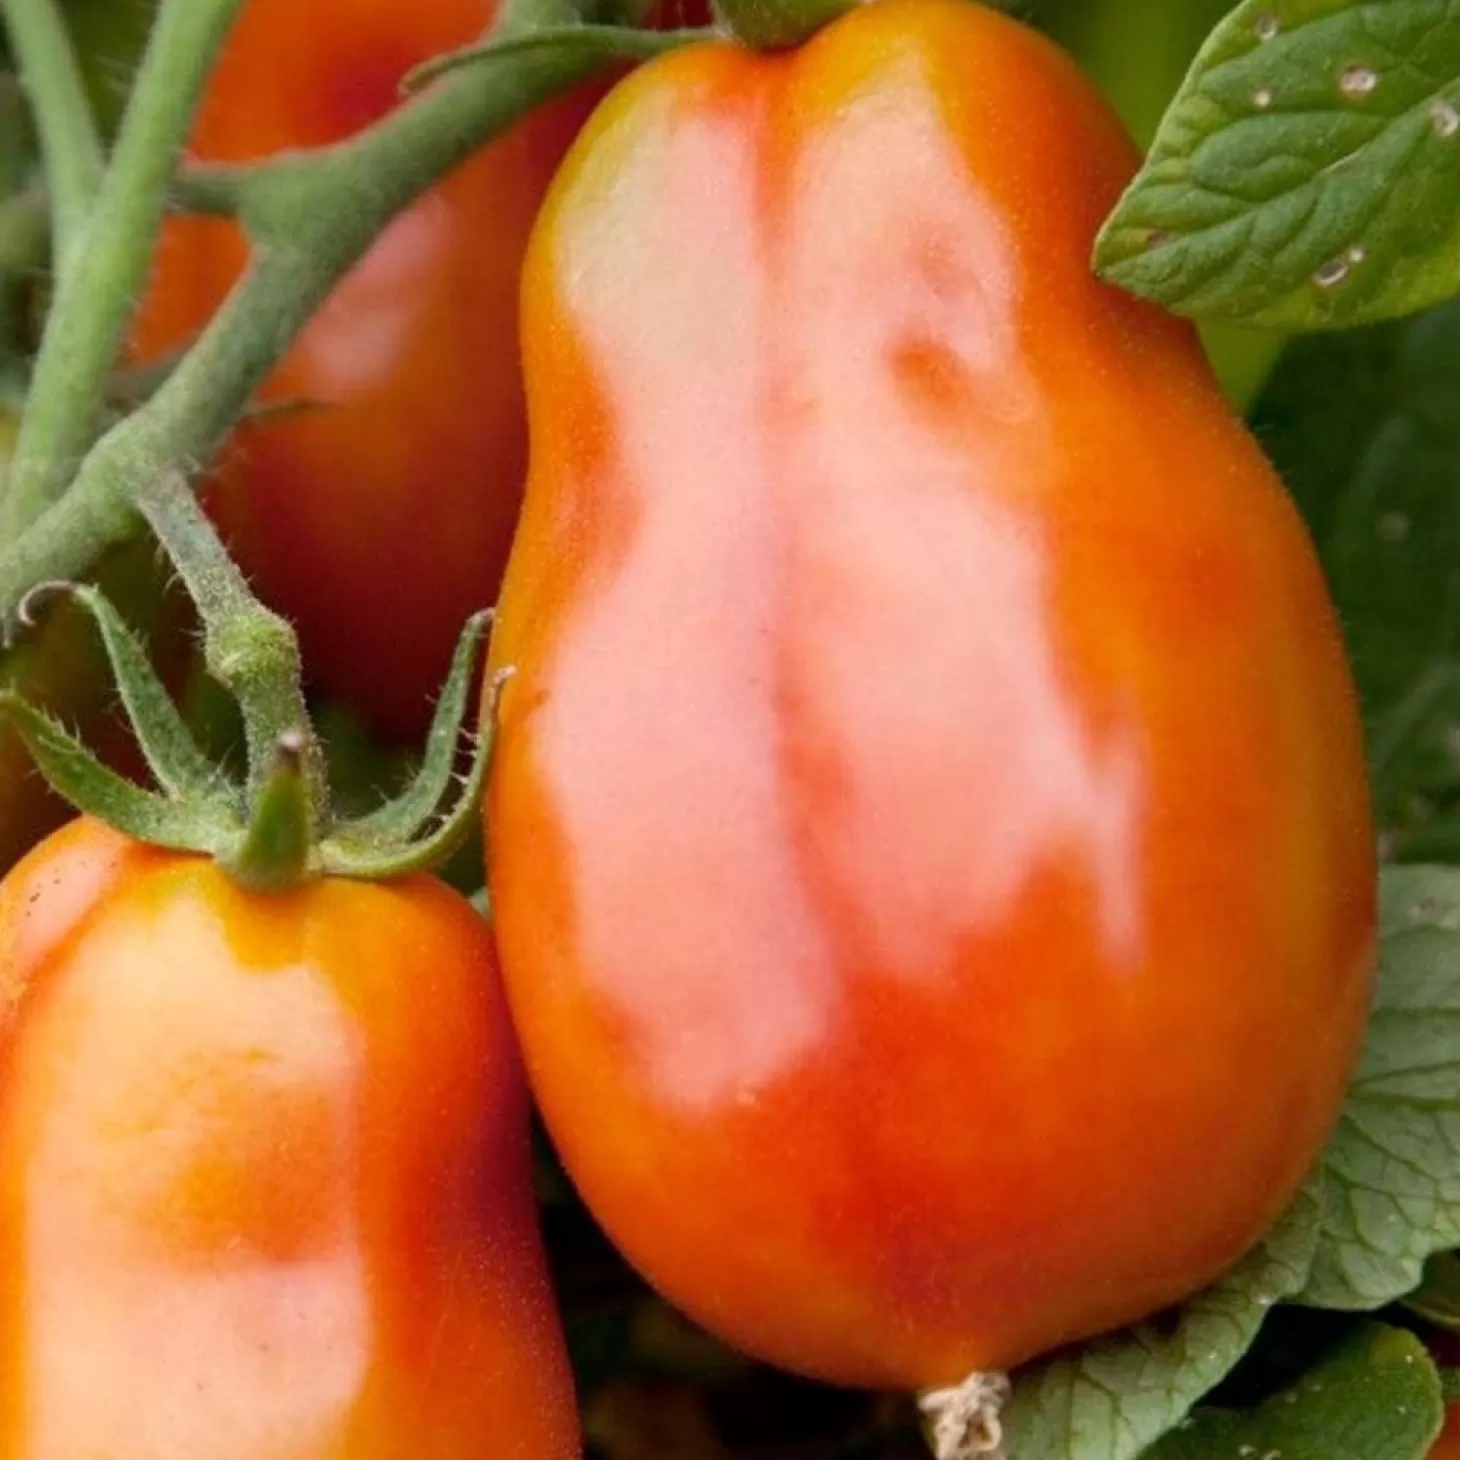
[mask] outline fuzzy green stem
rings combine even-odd
[[[18,539],[0,532],[1,620],[36,581],[83,575],[104,550],[130,534],[136,519],[130,505],[144,486],[180,462],[205,463],[262,380],[342,274],[365,252],[384,225],[452,166],[539,104],[573,87],[613,60],[643,52],[642,33],[597,30],[585,45],[579,28],[565,28],[558,45],[549,34],[505,41],[501,54],[487,54],[450,72],[376,125],[337,146],[289,156],[261,168],[209,168],[201,175],[213,206],[236,210],[256,245],[252,263],[196,343],[146,405],[112,428],[86,459],[62,502],[51,507]]]
[[[176,159],[187,137],[212,61],[242,0],[162,0],[123,120],[116,147],[80,237],[61,250],[57,292],[38,358],[6,493],[0,500],[0,542],[12,541],[64,492],[101,424],[105,391],[135,299],[145,282]],[[13,8],[35,7],[36,0],[5,0]]]
[[[104,154],[70,38],[56,0],[0,0],[0,9],[13,52],[20,67],[36,120],[54,209],[54,231],[58,258],[66,258],[81,235],[102,177]]]
[[[255,600],[243,576],[228,555],[184,477],[178,471],[166,471],[140,494],[138,506],[186,585],[204,627],[204,661],[209,674],[237,699],[244,723],[249,763],[249,803],[253,802],[276,767],[281,745],[297,745],[293,757],[300,762],[321,815],[327,799],[324,760],[310,721],[301,686],[301,665],[297,637],[287,621]]]

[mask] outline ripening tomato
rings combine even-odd
[[[394,221],[333,294],[262,389],[260,400],[300,406],[241,426],[226,449],[208,502],[244,568],[267,601],[297,622],[308,671],[319,687],[350,699],[384,732],[408,737],[424,726],[466,617],[493,602],[520,501],[526,445],[516,328],[519,269],[526,236],[550,176],[597,91],[540,110],[476,155]],[[246,0],[210,84],[190,148],[202,160],[239,162],[343,139],[397,104],[401,79],[417,62],[476,39],[495,17],[499,0]],[[165,225],[153,281],[133,331],[133,355],[151,360],[183,346],[205,323],[245,264],[243,233],[228,219],[179,217]]]
[[[958,0],[876,0],[789,52],[761,56],[718,42],[668,55],[618,86],[568,155],[525,263],[523,327],[533,465],[492,652],[518,672],[506,691],[488,806],[489,869],[504,975],[535,1091],[569,1170],[611,1236],[662,1291],[722,1338],[788,1367],[840,1382],[913,1388],[956,1380],[1148,1314],[1216,1277],[1282,1212],[1333,1125],[1367,1017],[1374,935],[1375,861],[1359,720],[1341,641],[1309,539],[1273,472],[1219,393],[1189,327],[1096,282],[1088,265],[1094,233],[1136,166],[1134,149],[1090,86],[1048,41],[997,11]]]
[[[423,876],[384,886],[324,879],[272,897],[243,892],[206,859],[151,850],[84,819],[47,840],[0,885],[0,981],[10,1001],[0,1062],[0,1456],[16,1460],[402,1460],[568,1460],[579,1452],[571,1380],[545,1270],[530,1186],[526,1100],[485,925],[456,893]]]

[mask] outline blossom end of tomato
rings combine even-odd
[[[928,1441],[936,1460],[1004,1460],[1002,1410],[1011,1392],[1010,1380],[1003,1373],[974,1371],[958,1385],[924,1391],[918,1398],[918,1407],[924,1419]]]

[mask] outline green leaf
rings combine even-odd
[[[1329,328],[1391,318],[1437,302],[1460,290],[1460,10],[1446,0],[1245,0],[1213,31],[1161,125],[1147,161],[1100,234],[1095,265],[1104,278],[1185,315],[1299,329]]]
[[[1303,1192],[1268,1238],[1226,1277],[1186,1303],[1165,1321],[1155,1321],[1080,1346],[1019,1372],[1004,1416],[1005,1452],[1014,1457],[1058,1457],[1062,1460],[1130,1460],[1184,1419],[1195,1403],[1231,1371],[1252,1343],[1273,1306],[1303,1287],[1318,1237],[1319,1205],[1312,1191]]]
[[[1405,1331],[1367,1323],[1345,1338],[1326,1359],[1296,1384],[1249,1413],[1202,1409],[1152,1448],[1147,1460],[1318,1460],[1423,1460],[1444,1421],[1439,1375],[1419,1340]]]
[[[1447,809],[1460,787],[1460,411],[1460,302],[1450,302],[1406,323],[1297,341],[1290,346],[1253,414],[1254,428],[1293,492],[1314,534],[1343,626],[1364,707],[1376,810],[1392,853],[1410,860],[1446,858],[1460,850],[1460,806]]]
[[[1377,995],[1364,1053],[1338,1128],[1324,1155],[1323,1229],[1310,1277],[1298,1301],[1317,1307],[1373,1310],[1411,1291],[1420,1283],[1427,1257],[1460,1244],[1460,869],[1408,867],[1387,869],[1381,882],[1381,956]]]

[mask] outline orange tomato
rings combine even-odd
[[[526,448],[516,324],[519,268],[528,230],[560,156],[598,93],[591,89],[534,115],[477,154],[396,219],[331,296],[260,391],[261,402],[295,401],[299,409],[242,425],[227,450],[208,500],[242,565],[265,598],[299,626],[308,671],[321,688],[352,700],[382,732],[409,737],[424,727],[466,617],[493,602],[519,507]],[[496,16],[499,0],[308,0],[247,0],[223,50],[192,138],[191,153],[207,161],[245,163],[285,149],[329,144],[362,129],[397,104],[401,79],[417,62],[476,39]],[[132,334],[133,356],[152,360],[184,345],[201,329],[244,267],[248,251],[241,231],[228,219],[177,217],[166,224],[151,285]]]
[[[271,898],[242,892],[207,860],[148,849],[85,819],[49,838],[0,885],[0,983],[9,1001],[0,1066],[0,1456],[42,1460],[105,1454],[111,1460],[402,1460],[567,1460],[579,1453],[571,1380],[547,1280],[530,1188],[526,1101],[485,927],[465,902],[432,878],[377,885],[323,879]]]
[[[884,0],[855,9],[798,50],[765,56],[713,43],[655,61],[615,89],[571,152],[540,218],[523,277],[532,470],[492,651],[518,673],[506,690],[488,805],[489,873],[505,980],[535,1091],[568,1168],[610,1235],[665,1294],[723,1338],[786,1367],[840,1382],[908,1387],[945,1383],[1146,1315],[1212,1280],[1260,1237],[1301,1183],[1335,1119],[1367,1018],[1374,936],[1375,859],[1358,712],[1335,619],[1305,530],[1267,463],[1221,397],[1189,327],[1096,282],[1088,265],[1094,233],[1136,166],[1135,150],[1089,85],[1052,45],[1006,15],[959,0]]]

